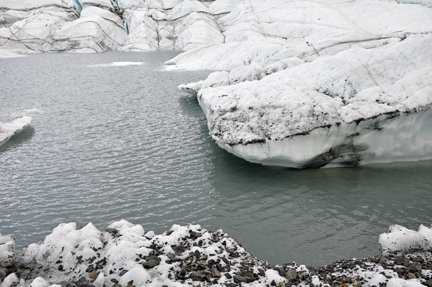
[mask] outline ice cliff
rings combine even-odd
[[[182,85],[180,89],[196,95],[206,115],[211,138],[222,148],[251,162],[299,168],[347,165],[353,166],[370,163],[430,159],[432,155],[432,133],[431,129],[432,77],[432,11],[430,1],[384,0],[316,0],[312,1],[274,0],[199,1],[193,0],[60,0],[26,1],[0,0],[0,48],[16,53],[47,52],[100,52],[110,50],[128,51],[183,50],[187,51],[166,63],[170,69],[200,69],[217,70],[204,81]]]

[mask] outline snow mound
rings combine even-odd
[[[7,267],[11,266],[15,258],[15,241],[11,236],[3,235],[2,236],[0,232],[0,267]]]
[[[14,135],[22,130],[31,124],[32,118],[27,116],[23,116],[25,117],[19,118],[9,123],[1,123],[0,121],[0,145],[4,144],[7,141]]]
[[[220,230],[213,232],[204,229],[197,225],[182,226],[174,224],[170,230],[158,235],[151,231],[145,232],[142,226],[123,220],[112,223],[102,232],[90,223],[81,228],[77,228],[75,223],[65,223],[58,225],[42,243],[30,245],[18,254],[13,253],[14,240],[8,236],[0,236],[0,251],[2,287],[25,286],[57,287],[64,286],[158,286],[248,286],[252,287],[267,286],[316,286],[329,287],[344,282],[345,286],[354,287],[363,286],[368,287],[377,286],[406,287],[429,286],[432,279],[432,253],[424,248],[425,244],[416,245],[421,237],[431,235],[432,230],[423,226],[419,227],[419,232],[412,231],[400,226],[391,226],[389,233],[380,235],[380,242],[384,249],[390,245],[390,255],[386,250],[382,255],[361,259],[346,259],[317,268],[291,263],[273,266],[252,256],[235,240]],[[396,247],[392,242],[405,242]],[[413,245],[418,249],[412,250]]]
[[[169,231],[156,235],[152,232],[145,232],[142,226],[122,220],[113,223],[104,231],[100,231],[90,223],[81,228],[77,228],[75,223],[60,224],[42,243],[30,245],[21,252],[18,264],[25,266],[33,264],[36,270],[43,265],[45,271],[32,271],[20,276],[25,280],[25,285],[39,284],[45,286],[74,281],[79,285],[92,284],[96,286],[107,286],[113,284],[143,286],[161,286],[165,284],[172,286],[188,286],[195,281],[202,282],[212,282],[217,285],[235,282],[236,274],[245,268],[245,261],[249,264],[249,280],[259,285],[269,283],[274,279],[281,283],[287,280],[271,270],[265,271],[267,264],[251,256],[232,238],[220,230],[216,232],[211,232],[203,229],[198,225],[183,226],[173,225]],[[229,275],[221,276],[222,271]]]
[[[379,237],[379,242],[382,247],[383,253],[387,253],[397,251],[422,250],[427,250],[432,248],[432,229],[429,228],[423,225],[420,226],[418,231],[411,230],[399,225],[391,225],[387,233],[381,234]]]

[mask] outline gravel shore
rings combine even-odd
[[[213,232],[203,229],[198,225],[176,226],[160,235],[156,235],[152,232],[145,233],[141,226],[122,221],[113,224],[104,231],[99,231],[91,224],[78,230],[66,224],[58,226],[41,244],[33,244],[16,255],[13,249],[14,244],[10,237],[0,236],[0,257],[2,265],[0,272],[3,287],[28,286],[36,287],[41,286],[46,287],[55,284],[63,287],[88,286],[105,287],[172,286],[274,286],[283,287],[300,286],[317,287],[331,286],[354,287],[371,286],[382,287],[425,286],[432,287],[432,253],[430,249],[395,251],[386,252],[370,258],[341,260],[322,267],[313,267],[291,263],[280,265],[273,265],[252,256],[236,240],[220,230]]]

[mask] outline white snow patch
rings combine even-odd
[[[9,51],[0,49],[0,58],[12,58],[25,57],[25,55],[17,54],[18,53],[13,53]]]
[[[146,64],[143,62],[112,62],[114,63],[99,64],[91,65],[86,66],[89,67],[119,67],[134,66],[138,66]]]
[[[391,225],[387,233],[384,233],[379,236],[379,243],[381,244],[383,252],[387,253],[391,251],[407,251],[411,249],[422,249],[427,250],[432,247],[432,230],[428,228],[421,224],[418,232],[406,228],[400,225]]]

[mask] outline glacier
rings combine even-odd
[[[16,119],[9,123],[1,123],[0,121],[0,146],[10,139],[12,136],[18,133],[24,129],[31,124],[32,120],[32,118],[28,116],[24,116],[24,117]]]
[[[188,92],[199,90],[198,100],[207,117],[211,137],[219,146],[251,162],[299,168],[338,165],[355,165],[368,163],[430,159],[432,154],[432,135],[430,127],[432,116],[430,108],[432,101],[432,88],[429,81],[432,77],[432,36],[410,37],[403,41],[375,49],[353,48],[335,55],[322,58],[268,75],[261,79],[236,83],[238,78],[229,73],[208,76],[213,84],[198,83],[180,87]],[[261,69],[255,67],[252,74]]]
[[[39,52],[89,53],[113,50],[132,51],[183,50],[182,54],[166,62],[165,69],[214,70],[207,79],[178,86],[181,90],[196,96],[206,116],[210,136],[220,147],[250,162],[296,168],[312,168],[338,166],[355,166],[372,163],[426,160],[432,158],[432,142],[431,119],[432,87],[430,83],[432,76],[432,5],[428,0],[316,0],[312,1],[274,0],[222,0],[208,1],[186,0],[62,0],[25,1],[0,0],[0,55],[6,56]]]

